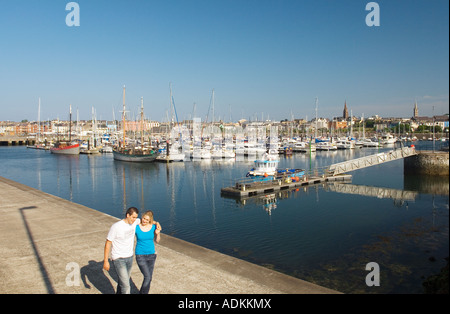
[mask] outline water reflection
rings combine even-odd
[[[408,206],[407,201],[415,201],[420,194],[426,194],[447,196],[449,193],[449,177],[404,175],[404,189],[399,189],[361,185],[358,185],[345,182],[329,182],[312,185],[307,185],[279,191],[262,195],[256,195],[241,197],[235,197],[228,195],[222,195],[223,198],[233,199],[239,205],[243,207],[249,204],[254,204],[262,206],[267,213],[271,216],[273,210],[277,208],[277,204],[281,201],[291,197],[299,197],[300,191],[306,192],[312,188],[316,189],[321,188],[325,191],[333,192],[351,195],[357,195],[369,197],[374,197],[380,199],[393,199],[395,207],[400,207],[405,204]]]
[[[420,193],[430,194],[435,195],[449,195],[449,176],[438,176],[422,175],[418,175],[404,174],[404,188],[409,190],[416,191]]]
[[[151,164],[130,163],[118,161],[114,162],[112,167],[113,173],[111,184],[112,190],[112,199],[117,203],[121,204],[121,211],[118,217],[123,217],[127,209],[132,206],[139,208],[141,212],[151,209],[147,204],[151,204],[150,192],[153,186],[152,184],[160,174],[159,168],[155,164],[149,163]]]

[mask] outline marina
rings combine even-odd
[[[222,195],[221,190],[232,185],[254,166],[254,158],[216,159],[187,159],[183,162],[163,163],[128,163],[114,160],[112,154],[65,156],[51,154],[47,151],[16,146],[0,148],[1,169],[0,175],[73,202],[81,204],[115,217],[121,217],[128,206],[135,206],[142,210],[151,209],[167,234],[198,245],[263,266],[345,293],[423,293],[422,281],[430,275],[438,273],[445,264],[448,251],[448,177],[403,175],[403,158],[354,171],[342,182],[320,181],[252,195],[233,197]],[[290,156],[279,154],[279,169],[305,169],[305,175],[341,162],[390,151],[390,147],[351,149],[330,151],[319,151],[314,154],[294,153]],[[363,265],[375,260],[383,270],[384,285],[374,290],[364,284],[366,273]],[[422,150],[429,142],[415,142],[416,150]]]
[[[128,207],[151,210],[176,249],[186,247],[180,254],[207,256],[207,262],[186,269],[187,280],[203,281],[192,274],[197,266],[206,277],[222,259],[238,274],[243,271],[270,277],[271,271],[338,292],[360,294],[414,294],[443,292],[432,284],[436,275],[449,268],[449,178],[448,1],[442,0],[404,2],[304,1],[135,1],[71,1],[64,6],[53,1],[5,1],[0,12],[7,49],[2,49],[4,82],[0,120],[0,180],[5,180],[2,209],[11,216],[29,255],[21,256],[20,245],[16,249],[7,217],[3,223],[3,256],[14,250],[15,257],[3,263],[21,280],[28,266],[41,273],[45,289],[63,291],[49,282],[63,257],[96,255],[97,245],[88,248],[77,238],[77,253],[50,247],[53,239],[61,244],[77,234],[90,239],[99,220],[122,218]],[[81,213],[96,212],[93,225]],[[259,278],[262,285],[251,291],[266,291],[266,278]],[[240,269],[235,260],[258,266]],[[227,271],[214,279],[227,281]],[[374,280],[368,280],[368,269],[372,267]],[[160,291],[181,291],[167,286]],[[46,235],[35,242],[34,235]],[[52,226],[52,213],[58,218]],[[256,276],[241,282],[250,283]]]

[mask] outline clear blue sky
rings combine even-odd
[[[68,27],[65,22],[67,0],[0,0],[0,120],[36,120],[38,115],[38,98],[41,97],[41,120],[57,118],[68,119],[69,103],[73,106],[74,116],[78,107],[80,119],[90,119],[93,105],[98,119],[112,119],[114,110],[116,119],[120,119],[122,104],[122,87],[126,84],[126,102],[132,117],[137,116],[141,96],[144,97],[145,116],[163,122],[169,107],[169,82],[173,87],[173,95],[179,120],[192,117],[195,102],[196,116],[206,119],[213,87],[215,91],[215,118],[235,121],[241,118],[263,119],[310,118],[315,117],[315,97],[319,99],[318,116],[330,118],[342,115],[345,100],[354,116],[412,117],[415,99],[419,105],[419,115],[448,114],[449,93],[449,0],[390,0],[376,1],[380,7],[380,27],[368,27],[365,22],[367,0],[94,0],[80,0],[80,27]]]

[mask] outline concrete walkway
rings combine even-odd
[[[110,227],[118,219],[90,208],[56,197],[7,179],[0,177],[0,259],[0,294],[48,293],[69,294],[85,294],[114,293],[117,285],[117,278],[113,266],[109,272],[103,270],[103,250],[106,237]],[[160,243],[157,247],[158,256],[155,267],[150,293],[155,294],[300,294],[338,293],[337,292],[208,249],[162,234]],[[137,293],[142,281],[142,276],[135,261],[132,272],[132,293]]]

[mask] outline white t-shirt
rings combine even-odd
[[[118,258],[125,258],[133,256],[134,244],[135,231],[136,225],[140,224],[140,220],[138,217],[132,225],[128,224],[123,220],[121,220],[112,225],[106,239],[112,242],[111,257],[114,260]]]

